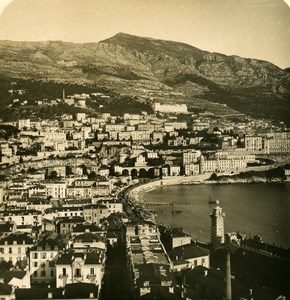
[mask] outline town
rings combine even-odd
[[[112,115],[108,112],[101,112],[97,117],[83,112],[63,115],[59,118],[41,119],[34,116],[0,123],[1,147],[0,177],[0,299],[10,300],[17,299],[225,299],[286,299],[287,282],[282,290],[273,285],[264,295],[259,289],[253,290],[231,273],[230,252],[233,260],[243,255],[252,259],[256,255],[270,264],[290,266],[289,250],[267,245],[257,236],[251,240],[239,233],[224,233],[224,213],[218,202],[212,203],[210,244],[203,244],[181,229],[162,226],[156,222],[155,215],[134,198],[134,191],[145,185],[190,182],[200,183],[224,175],[231,177],[242,172],[276,170],[279,176],[268,179],[274,181],[289,181],[290,133],[283,122],[255,119],[242,114],[236,115],[218,116],[208,111],[190,112],[185,104],[164,104],[156,102],[151,105],[154,113],[142,112],[135,114]],[[66,96],[64,91],[62,99],[37,101],[36,105],[47,107],[60,103],[84,108],[89,98],[110,96],[97,92],[90,94],[82,93]],[[215,266],[220,259],[224,262],[225,270]]]

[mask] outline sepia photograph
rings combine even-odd
[[[0,0],[0,300],[79,300],[290,300],[290,0]]]

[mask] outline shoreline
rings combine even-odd
[[[219,180],[208,180],[212,173],[197,175],[182,177],[184,176],[178,177],[169,177],[155,181],[143,184],[132,188],[128,193],[128,199],[133,203],[144,203],[144,194],[150,191],[155,190],[163,186],[184,185],[217,185],[240,184],[275,184],[290,183],[289,181],[274,180],[270,181],[262,178],[254,178],[250,180],[240,179],[233,179],[229,178],[226,180],[217,181]]]
[[[167,227],[171,227],[170,224],[160,220],[158,220],[158,215],[153,212],[145,205],[148,200],[150,203],[150,196],[145,200],[145,193],[155,190],[163,186],[177,186],[183,185],[186,181],[186,185],[204,185],[202,184],[219,186],[222,185],[235,184],[243,186],[245,184],[262,184],[273,185],[289,183],[289,181],[284,181],[276,182],[278,181],[266,182],[262,181],[258,182],[252,181],[254,182],[235,181],[234,183],[220,182],[211,181],[203,182],[200,181],[200,176],[195,176],[194,181],[192,181],[192,178],[186,177],[172,178],[168,178],[156,181],[146,183],[132,188],[132,189],[127,195],[127,200],[131,206],[138,210],[142,212],[141,217],[146,216],[145,221],[150,221],[158,225],[166,226]],[[286,248],[290,246],[281,241],[282,248]],[[161,202],[167,202],[171,200],[164,198],[159,200]],[[265,242],[272,243],[272,239],[266,239]],[[205,243],[205,238],[201,240]],[[194,235],[190,234],[192,237]],[[163,184],[160,183],[163,182]]]

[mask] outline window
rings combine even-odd
[[[12,247],[9,247],[8,253],[11,254],[12,254]]]
[[[34,253],[33,257],[34,259],[38,259],[38,253]]]
[[[54,278],[54,270],[51,270],[50,274],[52,278],[53,276]]]
[[[38,267],[38,263],[36,262],[34,262],[34,267]]]
[[[80,277],[81,275],[81,269],[77,268],[76,270],[75,268],[75,277]]]
[[[18,247],[18,253],[21,253],[21,247]]]
[[[62,271],[62,275],[66,275],[66,268],[63,268]]]
[[[194,260],[194,266],[197,266],[197,260]]]
[[[206,263],[205,262],[205,258],[202,258],[202,264]]]
[[[46,271],[42,270],[44,271],[41,271],[41,277],[45,277],[46,275]]]
[[[46,259],[46,253],[42,253],[42,259]]]
[[[94,271],[95,269],[94,268],[90,268],[90,274],[93,275],[94,275]]]

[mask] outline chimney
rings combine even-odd
[[[231,251],[227,250],[226,267],[226,300],[232,300],[231,281],[231,273],[230,256],[230,252]]]

